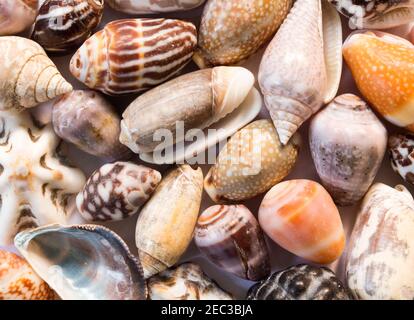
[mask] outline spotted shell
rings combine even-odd
[[[38,4],[38,0],[0,0],[0,36],[9,35],[14,35],[19,33],[23,31],[31,26],[35,20]]]
[[[155,13],[161,13],[168,12],[189,10],[194,8],[203,4],[205,0],[106,0],[109,5],[114,9],[123,12],[132,14]]]
[[[391,157],[391,163],[393,170],[397,173],[406,181],[414,185],[414,135],[410,134],[397,134],[389,137],[389,146]]]

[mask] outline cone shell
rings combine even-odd
[[[66,141],[72,143],[85,152],[98,157],[102,157],[111,160],[126,159],[132,156],[132,152],[119,142],[120,128],[120,117],[116,112],[113,106],[101,95],[96,92],[88,90],[76,90],[68,94],[63,95],[53,103],[52,119],[54,129],[57,135]]]
[[[177,267],[166,270],[148,280],[149,295],[149,299],[154,300],[233,300],[232,296],[223,290],[212,280],[205,275],[200,266],[193,263],[186,263]]]
[[[80,81],[90,88],[98,90],[110,95],[133,93],[148,89],[166,81],[178,72],[190,61],[197,42],[195,26],[191,23],[178,20],[166,19],[125,19],[111,22],[85,42],[72,58],[70,65],[71,73]]]
[[[259,72],[259,81],[262,92],[265,98],[265,102],[278,133],[281,143],[285,145],[302,124],[321,108],[324,102],[333,99],[339,86],[342,66],[340,50],[342,43],[342,30],[338,14],[326,3],[322,10],[321,0],[310,1],[306,0],[297,0],[285,21],[268,47],[262,59]],[[324,10],[325,19],[321,16]]]
[[[36,20],[31,38],[48,51],[60,52],[75,48],[82,44],[92,33],[93,29],[95,29],[100,22],[103,14],[104,4],[104,0],[46,0],[40,7]]]
[[[143,0],[105,0],[113,9],[123,12],[133,14],[161,13],[168,12],[183,11],[192,9],[197,7],[204,3],[205,0]]]
[[[274,127],[270,120],[259,120],[250,124],[238,132],[232,137],[219,154],[216,164],[211,168],[206,177],[204,183],[205,190],[214,202],[240,201],[252,198],[270,189],[273,185],[277,183],[287,176],[295,164],[298,156],[300,141],[300,136],[296,134],[289,144],[283,147],[280,142],[278,136]]]
[[[188,132],[192,129],[204,129],[221,119],[241,105],[250,92],[254,84],[254,75],[245,68],[237,67],[217,67],[212,69],[201,70],[181,76],[151,90],[137,98],[124,112],[121,124],[121,131],[120,141],[136,153],[153,152],[161,142],[154,137],[163,129],[174,134],[171,144],[184,140]],[[178,137],[176,127],[178,122],[183,122],[185,132]]]
[[[36,14],[37,12],[38,0],[0,0],[0,36],[17,34],[23,31],[31,26],[35,20]]]
[[[203,14],[199,34],[199,48],[194,56],[194,60],[198,64],[200,68],[217,65],[233,65],[247,58],[254,53],[272,37],[283,21],[286,17],[292,5],[292,0],[241,0],[237,1],[219,0],[212,0],[207,2]]]
[[[253,281],[258,281],[269,275],[270,271],[270,261],[268,252],[263,233],[256,219],[250,211],[244,205],[233,205],[229,206],[221,205],[216,205],[205,210],[200,216],[197,223],[195,234],[195,241],[200,251],[212,262],[225,270],[243,278]]]
[[[347,94],[338,97],[328,106],[313,118],[310,127],[310,143],[311,151],[317,172],[323,183],[337,204],[344,206],[353,205],[363,197],[372,183],[379,169],[386,150],[387,140],[387,132],[385,128],[365,102],[355,95]]]
[[[13,253],[5,251],[0,249],[0,300],[53,300],[56,296],[53,290],[38,276],[24,259]]]
[[[407,127],[410,131],[414,131],[414,46],[406,40],[390,34],[368,31],[370,32],[352,34],[345,43],[343,47],[343,53],[346,61],[351,70],[359,90],[364,96],[382,116],[395,125],[402,127]]]
[[[389,146],[391,157],[391,165],[394,171],[400,175],[405,181],[411,184],[414,184],[414,135],[410,134],[396,134],[391,136],[389,140]]]
[[[35,106],[42,102],[48,101],[63,94],[71,92],[73,88],[62,76],[53,63],[47,56],[43,49],[36,43],[30,40],[19,37],[0,37],[0,64],[2,67],[2,71],[0,75],[0,109],[3,110],[13,108],[30,108]]]
[[[367,300],[388,300],[393,299],[398,300],[405,299],[414,300],[414,275],[412,271],[414,267],[414,201],[410,193],[402,185],[392,188],[383,184],[375,184],[368,192],[364,199],[350,240],[346,265],[346,273],[348,285],[356,298]]]
[[[328,193],[322,186],[315,182],[308,180],[293,180],[280,183],[273,187],[265,196],[259,208],[259,221],[260,225],[268,236],[283,248],[298,256],[316,263],[325,264],[331,263],[340,257],[345,245],[345,236],[343,227],[339,213],[332,199]]]
[[[147,201],[161,180],[161,174],[155,170],[128,162],[118,162],[106,164],[92,174],[86,183],[83,189],[76,198],[76,202],[78,210],[85,219],[89,221],[116,221],[128,218],[137,212],[140,207]]]
[[[139,256],[144,268],[145,278],[148,278],[174,265],[185,251],[193,238],[193,233],[196,225],[201,203],[203,175],[201,169],[193,170],[189,165],[183,165],[172,171],[163,179],[152,197],[142,209],[137,222],[136,231],[136,243],[138,250]]]

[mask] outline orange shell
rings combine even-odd
[[[316,263],[327,264],[332,262],[339,258],[343,251],[345,244],[345,235],[341,219],[337,208],[328,192],[318,183],[308,180],[293,180],[280,183],[273,187],[266,195],[263,200],[259,209],[259,221],[262,228],[270,238],[282,247],[296,255]]]

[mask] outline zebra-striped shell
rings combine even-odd
[[[9,35],[13,35],[19,33],[23,31],[31,25],[32,25],[35,19],[38,4],[38,0],[0,0],[0,36]]]
[[[36,20],[31,38],[48,51],[63,51],[77,47],[81,44],[91,35],[93,30],[99,23],[103,14],[104,0],[46,0],[40,8]]]
[[[132,14],[153,13],[180,11],[189,10],[194,8],[203,4],[205,0],[107,0],[108,4],[114,9],[123,12]]]
[[[70,70],[75,77],[89,87],[111,95],[127,94],[141,91],[157,85],[167,80],[179,71],[190,61],[197,42],[196,29],[193,24],[179,20],[165,19],[127,19],[110,22],[104,29],[96,33],[83,44],[73,57],[70,63]]]
[[[391,165],[394,171],[400,175],[404,180],[411,184],[414,184],[414,134],[395,134],[389,138],[389,146],[391,158]]]

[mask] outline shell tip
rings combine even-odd
[[[167,269],[169,267],[168,266],[159,260],[142,250],[138,249],[138,253],[141,264],[143,268],[144,274],[144,278],[147,279]]]
[[[204,189],[209,196],[214,202],[218,203],[220,199],[216,188],[213,183],[213,179],[212,175],[211,170],[210,170],[205,178],[204,183]]]

